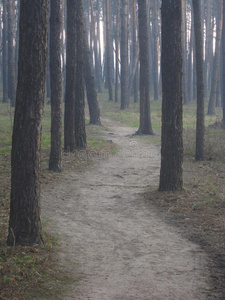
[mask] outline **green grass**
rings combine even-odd
[[[108,100],[108,94],[106,90],[104,90],[103,93],[99,94],[99,98],[102,108],[102,114],[104,118],[112,119],[116,121],[138,129],[139,125],[139,120],[140,116],[139,109],[139,103],[134,103],[130,102],[129,108],[125,110],[120,110],[120,103],[116,103]],[[184,129],[195,129],[196,125],[196,102],[192,102],[188,104],[183,106],[183,125]],[[156,133],[160,133],[161,129],[161,100],[157,101],[151,100],[150,102],[151,118],[152,128]],[[217,121],[221,120],[222,116],[222,111],[220,107],[216,109],[216,116],[206,116],[207,108],[207,102],[205,105],[205,125],[207,126],[216,122]]]

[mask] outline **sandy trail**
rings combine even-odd
[[[144,146],[129,136],[134,132],[132,128],[118,127],[109,122],[110,132],[106,133],[106,138],[120,145],[121,149],[119,154],[108,159],[96,159],[95,163],[84,171],[73,174],[65,175],[61,183],[52,183],[51,187],[42,191],[42,215],[51,219],[50,225],[55,232],[59,233],[61,244],[60,262],[76,275],[80,274],[81,278],[76,286],[64,299],[119,300],[177,300],[194,300],[207,299],[206,295],[209,288],[206,267],[207,257],[200,247],[183,238],[179,230],[163,222],[156,212],[148,208],[140,195],[150,186],[158,186],[160,158],[158,146],[152,145]],[[85,153],[81,153],[81,159]]]

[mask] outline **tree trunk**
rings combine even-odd
[[[193,80],[193,62],[192,64],[193,49],[194,31],[194,26],[192,21],[191,25],[190,36],[189,48],[188,61],[188,89],[187,87],[188,95],[188,102],[191,102],[192,98],[192,94]],[[193,18],[193,13],[191,15]]]
[[[204,74],[203,51],[203,37],[201,17],[201,7],[199,1],[192,0],[193,6],[194,23],[196,52],[196,64],[197,86],[197,113],[196,136],[196,149],[195,158],[198,162],[204,160],[204,133],[205,129],[204,122]]]
[[[107,67],[107,79],[109,95],[109,101],[113,101],[113,94],[112,75],[112,54],[111,31],[111,21],[110,6],[111,2],[108,0],[106,0],[105,4],[106,6],[106,51],[107,61],[106,59]]]
[[[225,127],[225,0],[223,0],[223,13],[224,19],[222,33],[222,59],[223,63],[222,65],[223,73],[222,79],[223,87],[222,96],[222,100],[223,116],[222,122],[223,124],[224,129]]]
[[[94,42],[94,48],[95,66],[95,79],[97,83],[99,93],[100,92],[102,92],[101,87],[101,73],[99,59],[100,59],[98,54],[97,41],[98,43],[97,36],[97,28],[94,15],[93,8],[93,0],[90,1],[91,7],[91,16],[92,30]]]
[[[125,109],[130,106],[129,105],[129,93],[128,89],[129,85],[129,78],[128,57],[128,0],[121,0],[121,109]]]
[[[133,0],[132,3],[132,16],[133,26],[132,30],[133,34],[132,33],[133,39],[133,59],[135,65],[137,53],[137,49],[139,49],[138,45],[137,36],[137,24],[136,7],[136,0]],[[132,81],[133,87],[134,99],[134,103],[137,103],[138,101],[138,94],[139,90],[138,83],[138,60],[137,62],[137,66],[133,69],[135,69],[134,77]]]
[[[210,115],[214,115],[215,113],[216,95],[217,89],[217,85],[219,80],[220,60],[220,46],[221,42],[222,26],[223,19],[222,10],[222,0],[221,0],[219,5],[218,8],[217,28],[216,31],[216,40],[215,53],[213,66],[213,70],[211,84],[211,89],[208,107],[208,111],[207,114]]]
[[[95,79],[94,74],[93,67],[91,63],[91,55],[89,46],[88,41],[87,31],[85,31],[84,36],[84,66],[85,82],[86,86],[87,100],[89,109],[90,119],[90,124],[99,125],[101,125],[100,115],[100,111],[97,98],[97,93]]]
[[[55,171],[61,171],[62,165],[62,148],[61,144],[62,130],[62,80],[61,57],[61,41],[60,37],[62,30],[62,17],[61,0],[50,0],[50,72],[51,94],[51,147],[49,163],[49,169]]]
[[[7,44],[7,31],[8,33],[7,24],[7,3],[6,1],[8,0],[3,0],[3,18],[2,16],[3,24],[3,34],[2,39],[3,37],[2,44],[2,56],[3,74],[3,103],[7,103],[8,101],[8,79],[7,56],[8,58],[7,51],[8,53]]]
[[[139,35],[140,57],[140,126],[136,134],[153,134],[152,125],[151,127],[150,108],[149,83],[149,33],[148,28],[147,17],[146,0],[138,0],[138,9],[139,31]]]
[[[153,53],[154,60],[153,58],[153,78],[154,96],[154,100],[158,101],[158,88],[159,84],[158,79],[158,9],[157,0],[153,0],[153,39],[154,43],[153,48],[154,55]]]
[[[75,21],[76,13],[76,4],[74,0],[67,0],[67,24],[66,37],[67,41],[66,52],[66,82],[65,101],[64,124],[64,151],[71,152],[75,150],[75,123],[74,125],[75,119],[74,117],[75,113],[75,94],[76,88],[75,90],[76,78],[76,38],[76,25]]]
[[[187,32],[186,19],[186,0],[182,0],[182,43],[183,57],[183,61],[182,65],[183,69],[183,74],[182,78],[183,82],[183,101],[185,105],[188,101],[187,90],[187,41],[186,34],[187,36],[186,30]]]
[[[182,127],[182,0],[163,0],[161,12],[162,14],[162,90],[163,97],[162,102],[162,133],[161,156],[161,165],[159,191],[166,191],[181,190],[183,183],[183,170],[182,172],[183,154]]]
[[[119,44],[119,37],[120,19],[120,0],[117,0],[117,7],[116,24],[116,35],[115,39],[116,49],[116,55],[115,62],[116,66],[115,77],[115,102],[117,103],[119,100],[118,96],[119,80]]]
[[[76,15],[75,13],[76,35],[76,40],[72,42],[76,43],[76,57],[75,68],[76,66],[75,73],[75,124],[74,122],[75,130],[75,144],[77,149],[86,148],[86,141],[85,118],[85,98],[84,87],[85,83],[84,78],[84,21],[83,4],[83,0],[75,0],[75,7]]]
[[[14,121],[12,147],[11,170],[11,196],[10,207],[9,232],[7,242],[8,245],[29,245],[41,243],[40,199],[40,183],[39,179],[40,165],[41,125],[44,102],[46,72],[48,9],[48,0],[32,1],[20,0],[20,29],[18,79],[15,114]]]
[[[11,106],[15,106],[16,89],[15,78],[15,51],[13,43],[14,37],[14,24],[15,8],[14,1],[12,0],[8,0],[7,6],[8,10],[8,96],[10,100]]]

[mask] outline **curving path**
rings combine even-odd
[[[179,230],[166,224],[158,216],[156,211],[151,211],[146,205],[142,198],[142,194],[150,186],[158,186],[160,160],[159,149],[156,145],[141,145],[132,138],[133,129],[122,126],[117,127],[112,123],[108,123],[111,132],[106,132],[107,139],[121,145],[121,150],[118,155],[105,159],[98,158],[93,165],[78,173],[65,175],[61,183],[56,183],[42,192],[42,214],[51,219],[52,229],[59,233],[62,249],[59,259],[71,272],[80,277],[79,281],[71,292],[63,299],[100,300],[195,300],[207,299],[208,281],[206,264],[207,258],[200,247],[181,237]],[[84,153],[80,153],[80,158],[83,159]]]

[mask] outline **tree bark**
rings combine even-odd
[[[83,0],[75,0],[75,20],[76,40],[72,42],[76,43],[76,52],[75,73],[75,124],[74,122],[75,130],[75,143],[76,149],[86,148],[86,140],[85,117],[85,97],[84,88],[85,84],[84,75],[84,21],[83,4]]]
[[[67,22],[66,37],[67,41],[66,54],[66,82],[65,101],[64,124],[64,151],[71,152],[75,150],[75,117],[74,119],[75,113],[75,94],[76,88],[75,90],[76,80],[76,30],[75,26],[76,26],[75,20],[76,14],[76,5],[74,0],[67,0]]]
[[[154,54],[153,55],[154,59],[153,60],[153,78],[154,96],[154,100],[158,101],[158,88],[159,84],[158,79],[158,9],[157,0],[153,0],[153,42],[154,40],[153,50]]]
[[[119,37],[120,19],[120,0],[117,0],[117,7],[116,24],[116,34],[115,38],[116,50],[116,55],[115,62],[116,66],[115,77],[115,102],[117,103],[119,100],[118,96],[119,80],[119,48],[120,44],[119,41]]]
[[[91,55],[89,46],[88,41],[87,31],[85,29],[84,36],[84,67],[85,81],[86,87],[87,99],[89,110],[90,120],[90,124],[99,125],[101,125],[100,115],[100,111],[98,103],[96,86],[94,74],[93,67],[91,63]]]
[[[196,136],[196,149],[195,158],[198,162],[204,160],[204,133],[205,129],[204,120],[204,74],[203,51],[203,37],[201,17],[201,9],[200,2],[194,0],[192,1],[193,5],[194,25],[195,34],[196,64],[197,86],[197,113]]]
[[[161,162],[159,191],[166,191],[181,190],[183,183],[183,170],[182,172],[183,154],[182,127],[182,0],[163,0],[161,9],[162,17],[162,91],[163,95],[162,104],[162,127]]]
[[[41,124],[44,102],[46,72],[48,9],[48,0],[32,1],[20,0],[20,27],[18,80],[12,144],[11,171],[11,194],[10,205],[9,232],[7,242],[8,245],[29,245],[41,243],[40,199],[40,183],[39,179],[40,167]]]
[[[8,28],[7,30],[8,25],[7,18],[7,4],[6,0],[3,0],[3,15],[2,19],[3,23],[3,34],[2,39],[3,37],[2,44],[2,56],[3,74],[3,103],[7,103],[8,101],[8,76],[7,59],[8,55],[7,54],[8,51],[7,46],[7,36]]]
[[[219,80],[220,60],[220,46],[221,42],[222,26],[223,19],[222,10],[222,0],[221,0],[218,7],[218,13],[216,34],[216,40],[215,53],[214,57],[213,70],[211,84],[211,89],[208,107],[208,111],[207,114],[210,115],[215,115],[215,107],[216,101],[217,85]]]
[[[61,41],[60,37],[62,30],[62,17],[61,0],[50,0],[50,64],[50,73],[51,95],[51,146],[49,164],[49,169],[55,171],[61,171],[62,165],[62,147],[61,143],[62,131],[62,80],[61,57]]]
[[[106,59],[107,67],[107,79],[109,95],[109,101],[113,101],[113,93],[112,74],[112,54],[111,31],[111,21],[110,6],[111,2],[108,0],[106,0],[105,4],[106,6],[106,51],[107,61]]]
[[[133,43],[133,64],[135,72],[133,75],[134,75],[131,81],[131,83],[133,86],[134,99],[134,103],[137,103],[138,101],[138,94],[139,90],[138,83],[138,58],[136,63],[136,59],[136,58],[139,53],[139,48],[137,38],[137,23],[136,4],[136,0],[133,0],[132,3],[132,18],[133,24],[132,29],[133,35],[132,33],[133,39],[132,37]],[[136,64],[136,67],[135,65]],[[132,74],[131,75],[132,77]],[[131,91],[131,88],[130,89]]]
[[[121,109],[125,109],[129,107],[129,93],[128,89],[129,85],[129,79],[128,58],[128,0],[121,0],[121,52]]]
[[[223,89],[222,92],[222,101],[223,115],[222,122],[224,129],[225,127],[225,0],[223,0],[223,15],[224,19],[222,33],[222,71],[223,69],[222,76]]]
[[[136,134],[153,134],[152,125],[151,127],[150,108],[149,83],[149,74],[150,76],[149,69],[149,34],[147,21],[147,17],[146,0],[138,0],[138,9],[139,31],[139,36],[140,58],[140,126]]]
[[[7,4],[8,12],[8,96],[10,100],[11,106],[14,107],[15,105],[16,90],[15,77],[15,51],[13,43],[14,37],[14,22],[15,10],[14,1],[12,0],[8,0]]]

